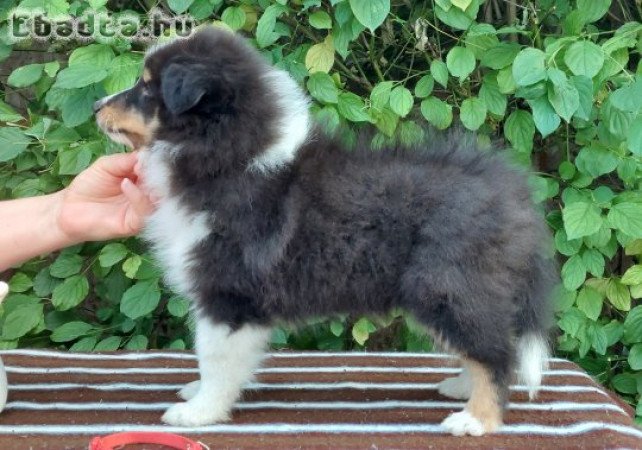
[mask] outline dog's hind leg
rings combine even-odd
[[[450,433],[457,436],[466,435],[480,436],[486,433],[496,431],[502,424],[504,404],[508,394],[507,388],[495,380],[496,373],[486,365],[473,360],[464,358],[463,362],[464,368],[468,371],[471,383],[471,391],[470,398],[462,411],[453,413],[442,422],[442,426]]]
[[[259,366],[264,354],[264,350],[269,338],[271,330],[267,327],[246,324],[237,329],[232,329],[226,325],[213,323],[209,318],[201,317],[197,320],[196,333],[196,350],[201,378],[199,383],[190,384],[189,392],[185,396],[192,396],[188,401],[176,404],[169,408],[163,416],[163,421],[171,425],[193,427],[229,420],[233,404],[238,398],[242,388],[251,378],[255,369]]]

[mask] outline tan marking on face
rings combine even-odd
[[[472,393],[470,398],[466,405],[465,409],[482,423],[486,432],[490,433],[497,430],[502,424],[503,407],[500,404],[499,394],[495,385],[492,381],[492,375],[489,370],[482,365],[471,360],[464,359],[463,362],[468,369],[472,380]]]
[[[142,75],[143,81],[147,83],[148,82],[152,79],[151,73],[148,68],[145,68]]]
[[[141,148],[149,144],[155,131],[158,127],[159,123],[157,117],[153,117],[150,121],[146,121],[144,116],[138,111],[131,109],[124,109],[116,103],[104,106],[96,115],[96,119],[99,126],[114,140],[125,144],[136,150]]]

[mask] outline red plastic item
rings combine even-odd
[[[204,450],[200,444],[182,436],[170,433],[152,432],[126,432],[122,433],[117,433],[102,437],[95,437],[90,441],[89,450],[111,450],[125,445],[142,444],[152,444],[168,446],[177,450]]]

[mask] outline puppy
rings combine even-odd
[[[99,126],[114,140],[143,151],[143,176],[148,190],[161,200],[146,225],[145,235],[164,270],[166,281],[174,290],[191,299],[196,322],[195,344],[201,380],[185,387],[180,394],[187,401],[173,406],[162,416],[166,424],[196,426],[228,420],[233,404],[261,361],[274,320],[296,321],[333,313],[380,314],[398,306],[416,317],[437,340],[462,358],[463,374],[440,384],[440,393],[468,401],[464,410],[450,415],[442,424],[453,435],[481,435],[499,429],[515,366],[535,394],[547,356],[548,296],[554,281],[555,266],[541,254],[547,236],[543,222],[532,206],[525,174],[508,166],[500,157],[480,154],[465,139],[436,137],[415,148],[391,148],[375,151],[362,144],[347,150],[341,140],[317,129],[308,112],[309,102],[298,85],[284,72],[269,66],[242,38],[223,30],[205,29],[191,36],[148,51],[142,77],[131,89],[98,101],[95,106]]]

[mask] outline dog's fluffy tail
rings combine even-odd
[[[4,365],[0,358],[0,411],[2,411],[6,404],[8,392],[8,386],[6,372]],[[2,302],[8,293],[9,289],[7,284],[3,282],[0,282],[0,303]]]
[[[528,387],[529,397],[532,401],[536,397],[542,381],[543,372],[548,368],[549,350],[549,345],[546,338],[542,335],[537,333],[529,333],[519,337],[517,344],[517,358],[519,378],[520,382]]]

